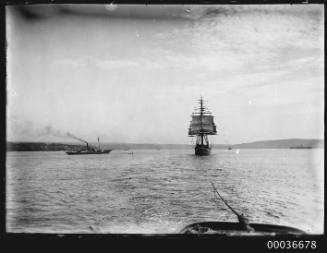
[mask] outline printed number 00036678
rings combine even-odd
[[[281,241],[274,240],[276,241],[268,241],[267,244],[267,248],[270,249],[316,249],[317,245],[316,246],[316,241],[294,241],[288,241],[290,240],[285,241],[281,240]]]

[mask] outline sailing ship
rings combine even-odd
[[[86,148],[85,150],[81,150],[73,151],[75,150],[67,151],[66,150],[66,154],[71,155],[77,155],[94,154],[107,154],[111,152],[113,150],[109,149],[104,150],[100,148],[100,144],[99,137],[98,138],[98,147],[94,147],[89,145],[87,141],[83,140],[78,138],[78,140],[82,141],[82,142],[86,143]]]
[[[208,135],[217,135],[216,127],[213,116],[206,106],[204,106],[204,102],[201,96],[199,103],[199,107],[191,114],[192,119],[188,131],[188,136],[192,137],[196,136],[195,155],[200,156],[205,156],[210,155],[211,148],[209,142]]]

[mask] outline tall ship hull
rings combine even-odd
[[[206,156],[210,155],[211,151],[211,148],[209,146],[205,145],[203,145],[199,144],[195,146],[195,155],[200,156]]]
[[[208,135],[215,135],[217,133],[213,115],[208,111],[206,106],[204,106],[202,96],[199,102],[200,102],[200,106],[196,110],[191,116],[192,118],[189,129],[188,134],[191,137],[196,137],[196,144],[194,149],[195,151],[195,155],[200,156],[208,156],[211,152],[211,148],[209,142]]]

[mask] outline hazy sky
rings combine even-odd
[[[192,112],[200,96],[204,97],[215,118],[218,135],[210,139],[215,143],[237,143],[269,139],[298,138],[323,138],[324,92],[323,5],[207,6],[119,6],[87,5],[51,6],[32,6],[20,12],[12,7],[6,7],[7,35],[8,48],[7,53],[7,140],[12,141],[71,141],[56,136],[55,132],[60,133],[70,132],[83,139],[95,142],[98,135],[105,142],[180,143],[191,143],[187,133]]]

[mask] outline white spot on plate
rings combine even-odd
[[[117,7],[118,6],[112,3],[111,4],[107,4],[106,3],[105,8],[110,11],[114,11]]]

